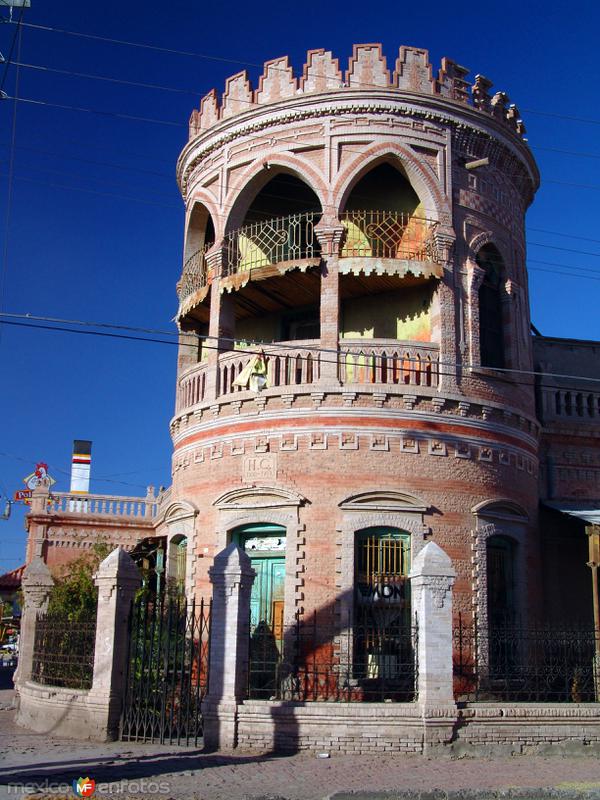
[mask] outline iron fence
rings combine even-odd
[[[356,210],[345,212],[339,216],[346,233],[340,255],[342,257],[367,257],[439,262],[440,260],[433,234],[437,223],[433,221],[416,217],[410,214],[396,211],[372,210]]]
[[[96,627],[96,615],[84,622],[70,620],[67,615],[54,612],[39,614],[36,621],[32,667],[32,681],[39,684],[67,688],[86,690],[91,688],[93,679]]]
[[[121,722],[121,739],[127,741],[196,744],[202,732],[201,702],[207,691],[210,636],[211,603],[188,601],[183,597],[167,595],[158,598],[143,596],[134,601],[130,618],[129,661],[124,704]]]
[[[184,266],[181,279],[178,290],[179,298],[180,303],[193,294],[206,286],[208,278],[208,268],[205,255],[209,248],[213,246],[209,243],[192,255],[186,262]]]
[[[228,276],[258,268],[290,261],[320,257],[321,250],[314,229],[320,218],[320,213],[306,212],[255,223],[230,233],[226,236],[224,274]]]
[[[476,622],[465,623],[459,615],[458,624],[453,630],[455,695],[457,700],[499,702],[591,702],[598,699],[599,679],[597,656],[599,642],[596,631],[573,626],[523,625],[511,621],[490,623],[485,628]]]
[[[249,698],[303,701],[371,702],[411,702],[417,697],[417,624],[402,614],[390,610],[377,614],[363,608],[357,608],[354,613],[349,613],[344,623],[332,625],[330,621],[320,619],[315,611],[307,620],[298,615],[294,625],[279,634],[263,621],[250,630]]]

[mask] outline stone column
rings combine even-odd
[[[141,582],[141,576],[134,562],[124,549],[117,548],[100,564],[94,582],[99,589],[94,661],[93,684],[88,696],[91,723],[96,729],[94,737],[100,740],[116,739],[117,735],[125,688],[129,650],[128,623],[132,599]]]
[[[220,352],[234,350],[235,320],[233,310],[233,300],[229,294],[221,294],[220,285],[223,275],[224,262],[226,257],[225,248],[221,246],[210,250],[206,257],[209,272],[212,276],[210,292],[210,313],[208,338],[205,343],[207,351],[207,375],[205,401],[215,401],[219,394],[219,389],[217,377],[218,363]]]
[[[428,542],[416,557],[410,573],[412,608],[417,617],[418,631],[418,702],[422,710],[425,729],[425,747],[449,741],[456,716],[453,687],[452,636],[452,588],[456,575],[449,556],[434,542]]]
[[[248,678],[250,603],[251,591],[256,572],[251,568],[250,557],[233,542],[215,557],[213,566],[208,570],[213,589],[213,597],[210,639],[209,682],[207,695],[203,704],[204,736],[205,746],[217,749],[232,749],[236,746],[237,723],[237,706],[247,695]]]
[[[35,488],[32,493],[30,510],[26,518],[28,532],[27,555],[27,562],[31,561],[36,557],[43,560],[44,556],[44,543],[47,537],[48,521],[48,503],[50,492],[49,481],[41,482]]]
[[[339,257],[339,249],[344,230],[337,219],[327,221],[323,219],[315,229],[315,234],[321,247],[322,259],[321,276],[320,311],[320,346],[329,351],[321,354],[320,383],[337,386],[339,382],[337,356],[339,337],[340,300]]]
[[[24,603],[21,621],[19,647],[19,657],[17,669],[14,675],[14,682],[18,693],[20,686],[31,680],[34,647],[37,618],[38,614],[46,612],[48,605],[49,595],[54,583],[48,568],[41,558],[35,557],[24,570],[22,577],[22,588]]]
[[[458,308],[456,289],[458,282],[455,278],[456,262],[454,251],[455,233],[449,225],[443,225],[434,232],[435,247],[444,266],[444,273],[438,287],[438,302],[440,335],[439,358],[440,363],[439,372],[439,391],[452,392],[456,391],[458,369],[457,365],[458,349],[456,318]]]

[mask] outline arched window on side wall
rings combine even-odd
[[[505,368],[504,332],[501,289],[504,272],[504,266],[502,258],[497,248],[491,243],[481,248],[476,258],[477,265],[485,270],[485,275],[479,290],[480,361],[482,366],[494,368]]]

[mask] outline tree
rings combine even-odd
[[[55,577],[55,584],[52,589],[49,598],[48,613],[64,618],[71,622],[85,622],[95,617],[98,593],[97,589],[94,583],[94,575],[100,563],[110,553],[110,546],[103,542],[92,545],[91,550],[63,567]]]

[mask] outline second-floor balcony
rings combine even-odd
[[[216,370],[214,381],[216,388],[213,396],[209,398],[208,362],[200,363],[191,368],[180,378],[177,395],[177,413],[196,406],[209,404],[221,399],[256,393],[236,383],[241,373],[258,352],[262,354],[266,364],[266,385],[264,390],[269,394],[297,389],[317,390],[320,385],[324,366],[332,362],[335,366],[334,373],[341,389],[350,387],[365,391],[377,386],[395,388],[401,392],[411,387],[437,388],[439,384],[439,346],[435,343],[419,343],[394,340],[361,340],[341,339],[338,351],[321,350],[319,340],[313,340],[268,344],[222,353],[218,359],[218,363],[210,368]]]
[[[354,210],[341,213],[339,223],[343,231],[339,253],[341,272],[361,271],[370,272],[375,266],[380,271],[400,274],[411,273],[428,277],[441,275],[441,260],[435,241],[437,222],[404,212],[379,210]],[[296,267],[306,268],[319,265],[321,258],[321,248],[316,231],[321,215],[317,212],[305,212],[253,223],[227,234],[223,243],[221,278],[235,285],[235,275],[252,280],[252,272],[256,273],[255,277],[266,278]],[[211,245],[206,245],[186,260],[179,286],[180,316],[192,302],[204,300],[209,280],[206,252]]]

